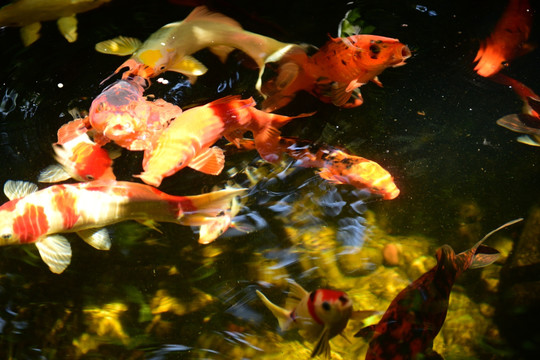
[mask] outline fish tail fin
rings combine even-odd
[[[215,218],[223,214],[230,205],[234,197],[238,196],[244,193],[247,189],[243,188],[239,189],[231,188],[199,195],[181,197],[177,202],[178,207],[176,210],[177,222],[184,225],[194,226],[198,226],[210,223],[216,220]]]
[[[211,11],[207,7],[203,5],[204,6],[199,6],[193,9],[193,10],[182,22],[201,21],[208,21],[221,23],[225,24],[242,29],[242,26],[235,20],[223,14]]]
[[[280,327],[281,331],[285,331],[289,329],[292,323],[292,320],[290,316],[290,311],[287,310],[274,304],[269,300],[267,299],[265,295],[260,292],[261,291],[256,290],[257,295],[264,304],[272,313],[277,319]]]

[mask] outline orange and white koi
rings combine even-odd
[[[331,350],[329,340],[338,335],[346,328],[349,320],[353,315],[358,319],[372,315],[374,311],[359,311],[353,312],[353,302],[346,293],[342,291],[327,289],[319,289],[309,292],[294,281],[289,280],[290,291],[286,303],[286,308],[279,307],[266,298],[260,291],[256,291],[259,298],[278,320],[281,331],[286,331],[293,327],[297,327],[301,335],[310,342],[316,343],[310,357],[321,355],[326,359],[331,359]]]
[[[504,68],[508,66],[510,61],[528,52],[532,49],[531,45],[527,43],[532,25],[532,19],[533,13],[528,0],[509,0],[508,6],[489,37],[481,43],[474,62],[478,62],[474,69],[478,74],[484,77],[488,77],[494,75]]]
[[[151,150],[145,151],[143,166],[144,172],[138,175],[145,183],[155,186],[159,186],[163,178],[172,175],[181,169],[187,166],[207,174],[217,175],[222,171],[224,164],[224,157],[223,150],[218,147],[210,147],[223,136],[234,143],[243,136],[244,132],[251,131],[254,136],[255,147],[263,158],[269,161],[275,160],[275,149],[279,140],[279,128],[297,117],[308,116],[312,114],[303,114],[293,117],[267,113],[255,108],[256,103],[252,98],[242,99],[238,96],[229,96],[214,101],[205,105],[192,108],[185,111],[174,120],[170,124],[156,140]]]
[[[109,235],[105,226],[127,220],[134,220],[149,225],[153,222],[170,222],[185,225],[199,226],[213,221],[230,202],[232,198],[243,193],[246,189],[228,189],[195,196],[175,196],[164,193],[150,186],[138,183],[96,180],[92,182],[72,184],[54,185],[38,191],[36,184],[19,181],[7,181],[4,186],[4,191],[10,201],[0,206],[0,245],[35,243],[43,260],[53,273],[62,273],[71,261],[71,246],[62,233],[75,232],[85,241],[99,250],[108,250],[111,245]]]
[[[278,62],[277,78],[269,81],[263,88],[263,93],[268,96],[262,104],[264,111],[272,111],[286,105],[294,96],[297,91],[304,90],[317,97],[322,101],[342,107],[355,107],[361,105],[363,101],[358,88],[370,81],[382,86],[377,76],[389,67],[402,66],[411,55],[409,48],[396,39],[372,35],[354,35],[344,38],[332,38],[312,56],[308,56],[300,47],[294,47],[271,58]]]
[[[279,42],[275,39],[243,30],[241,26],[237,21],[222,14],[210,11],[206,6],[198,6],[183,21],[167,24],[153,34],[143,43],[137,39],[122,36],[96,44],[96,50],[100,52],[122,56],[132,54],[131,58],[119,67],[116,72],[125,67],[130,68],[123,75],[124,80],[133,75],[141,76],[147,79],[154,77],[165,71],[173,71],[185,74],[193,83],[197,77],[206,73],[207,69],[204,65],[190,55],[207,47],[224,61],[232,50],[237,49],[242,51],[252,58],[259,67],[259,78],[255,88],[260,89],[261,78],[267,59],[276,52],[284,51],[296,45]]]
[[[109,141],[113,141],[120,146],[132,150],[145,150],[151,147],[155,138],[167,127],[170,121],[180,115],[183,111],[177,106],[169,103],[162,99],[154,101],[148,101],[143,95],[143,89],[140,76],[129,80],[119,80],[108,87],[92,102],[89,113],[89,125],[96,133],[94,140],[101,145]]]
[[[315,147],[313,143],[303,140],[292,138],[280,137],[277,154],[286,153],[293,158],[297,160],[296,166],[319,168],[318,174],[324,179],[336,184],[349,184],[359,189],[366,189],[372,193],[382,196],[386,200],[390,200],[395,198],[399,195],[400,191],[395,184],[391,175],[388,171],[375,162],[362,157],[349,154],[342,150],[328,146],[324,146]],[[239,143],[239,147],[248,150],[253,148],[252,141],[244,139]]]
[[[89,138],[87,131],[66,142],[61,145],[53,144],[53,149],[55,153],[55,158],[58,163],[50,166],[41,171],[38,180],[39,182],[54,183],[66,180],[72,178],[78,181],[109,180],[116,180],[112,167],[113,161],[108,152]]]

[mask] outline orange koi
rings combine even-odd
[[[72,178],[78,181],[91,181],[100,179],[105,180],[116,180],[112,167],[113,161],[107,151],[91,140],[86,131],[73,139],[65,142],[61,145],[53,144],[53,149],[55,153],[55,158],[59,164],[52,165],[43,170],[40,174],[38,180],[40,182],[54,183]]]
[[[113,141],[120,146],[132,150],[145,150],[151,147],[153,142],[172,120],[181,114],[182,110],[177,106],[160,99],[149,101],[142,95],[144,90],[139,77],[131,80],[119,80],[104,90],[92,103],[89,113],[89,122],[91,127],[96,133],[95,139],[100,146],[109,141]]]
[[[474,62],[478,62],[474,69],[478,74],[484,77],[488,77],[494,75],[504,68],[508,66],[510,61],[532,50],[532,46],[527,43],[532,25],[532,10],[528,0],[510,0],[506,9],[489,37],[481,43]]]
[[[276,56],[271,59],[278,61],[278,76],[263,87],[263,93],[269,97],[263,102],[264,111],[272,111],[286,105],[298,90],[304,90],[319,98],[323,102],[332,103],[337,106],[350,108],[361,105],[363,100],[359,91],[359,87],[371,81],[382,86],[377,76],[389,67],[402,66],[411,55],[409,48],[395,39],[386,37],[370,35],[354,35],[344,38],[332,38],[318,51],[310,57],[298,47],[291,48],[280,57]]]
[[[217,175],[222,171],[224,164],[224,155],[222,149],[211,146],[223,136],[234,144],[247,131],[253,132],[255,146],[263,158],[269,161],[275,160],[275,153],[279,138],[279,128],[295,118],[312,115],[304,114],[293,117],[267,113],[255,108],[256,103],[252,98],[242,99],[238,96],[229,96],[214,101],[205,105],[192,108],[185,111],[174,120],[156,140],[155,146],[150,150],[145,151],[143,166],[144,172],[138,175],[145,183],[156,186],[160,185],[163,178],[172,175],[187,166],[207,174]]]
[[[280,137],[278,149],[278,154],[285,153],[297,160],[296,166],[319,168],[318,174],[324,179],[336,184],[349,184],[359,189],[366,189],[375,194],[380,195],[386,200],[390,200],[395,198],[399,195],[400,191],[395,184],[390,173],[375,162],[361,157],[349,154],[342,150],[328,146],[321,146],[316,150],[311,142],[291,138]],[[238,146],[247,150],[253,149],[253,143],[249,140],[243,139]]]
[[[198,226],[213,222],[234,197],[243,193],[246,189],[228,189],[195,196],[175,196],[164,193],[150,186],[138,183],[97,180],[92,182],[60,185],[54,185],[38,191],[36,184],[19,181],[7,181],[4,186],[4,191],[10,201],[0,206],[0,245],[35,243],[43,260],[53,273],[62,273],[71,261],[71,246],[62,233],[75,232],[85,241],[99,250],[108,250],[111,245],[109,235],[105,226],[127,220],[134,220],[150,226],[152,222],[169,222],[185,225]]]

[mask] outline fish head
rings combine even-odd
[[[345,292],[341,291],[326,289],[318,289],[313,291],[309,294],[308,305],[308,309],[314,309],[310,311],[315,321],[331,328],[333,335],[340,333],[346,326],[348,321],[352,315],[352,301]]]
[[[16,200],[13,200],[5,204],[0,207],[0,246],[10,245],[19,243],[19,239],[14,232],[13,228],[14,220],[14,213],[8,208],[12,208]]]
[[[100,179],[105,180],[114,180],[116,179],[112,170],[112,164],[113,162],[106,150],[96,144],[90,144],[82,143],[73,149],[73,154],[72,158],[76,175],[83,181],[91,181]]]
[[[372,35],[354,35],[343,39],[343,42],[355,51],[355,61],[356,65],[365,69],[372,71],[381,71],[388,67],[395,67],[404,65],[406,60],[411,56],[411,52],[407,45],[403,44],[397,39]]]
[[[142,49],[134,54],[133,58],[137,59],[134,64],[131,65],[129,71],[132,75],[136,74],[147,79],[158,75],[166,71],[168,67],[173,51],[173,49],[164,48],[162,49],[153,49]]]

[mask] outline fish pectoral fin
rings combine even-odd
[[[47,183],[55,183],[67,180],[71,178],[71,175],[66,171],[62,165],[58,164],[54,164],[47,167],[41,171],[38,177],[38,182]]]
[[[376,324],[372,324],[374,325],[370,325],[359,330],[354,336],[355,337],[361,337],[368,341],[369,340],[372,338],[375,332]]]
[[[290,309],[294,309],[302,299],[306,298],[309,294],[302,286],[297,283],[292,279],[286,279],[289,284],[289,291],[288,296],[285,303],[285,308]]]
[[[77,19],[74,13],[72,15],[59,18],[57,21],[57,25],[60,32],[65,37],[67,41],[71,43],[77,41]]]
[[[184,57],[171,64],[166,70],[178,72],[184,75],[188,76],[188,78],[195,76],[201,76],[207,72],[207,67],[199,61],[191,56],[184,56]]]
[[[118,37],[100,42],[95,45],[95,50],[101,53],[114,55],[121,56],[125,56],[133,54],[142,44],[141,40],[133,37],[119,36]]]
[[[351,95],[351,91],[347,91],[350,85],[348,84],[333,83],[331,87],[330,88],[330,96],[333,104],[337,106],[343,106],[350,99]]]
[[[280,135],[280,131],[276,128],[272,126],[267,126],[264,130],[254,135],[254,140],[256,148],[260,156],[266,161],[271,162],[275,162],[279,159],[281,155],[278,150],[279,144]]]
[[[7,180],[4,185],[4,193],[9,200],[13,200],[16,199],[21,198],[29,194],[36,192],[38,188],[36,184],[30,182]]]
[[[20,33],[21,39],[23,42],[24,46],[28,46],[38,40],[40,36],[41,24],[40,22],[35,22],[24,26],[20,29]]]
[[[64,271],[70,263],[72,254],[71,246],[70,245],[66,238],[60,235],[50,235],[39,241],[36,244],[42,259],[49,267],[52,272],[58,274]]]
[[[269,300],[267,299],[265,295],[258,290],[255,291],[257,295],[264,304],[272,313],[277,319],[280,327],[281,331],[287,331],[291,326],[293,322],[290,315],[290,311],[284,308],[278,306],[274,304]]]
[[[380,87],[383,87],[383,85],[381,81],[379,80],[378,76],[375,76],[371,81]],[[360,86],[364,84],[360,84],[359,86]]]
[[[331,352],[329,340],[329,336],[330,332],[328,327],[326,326],[325,326],[319,337],[311,354],[311,358],[321,355],[326,359],[330,359],[331,357]]]
[[[524,136],[519,136],[517,139],[518,142],[528,145],[533,146],[540,146],[540,143],[535,140],[529,136],[527,135],[522,135]]]
[[[162,233],[163,232],[159,229],[158,224],[156,221],[149,219],[145,220],[138,220],[139,223],[156,231],[160,233]]]
[[[219,58],[222,63],[225,63],[227,59],[229,54],[234,50],[234,48],[229,46],[223,45],[216,45],[218,46],[213,46],[208,49]]]
[[[91,229],[87,229],[76,232],[82,239],[90,245],[99,250],[109,250],[111,246],[110,236],[106,228],[102,228],[98,229],[94,228],[89,228]]]
[[[193,169],[209,175],[219,175],[223,169],[225,161],[225,157],[222,149],[216,146],[214,146],[206,150],[204,153],[200,154],[191,161],[188,166]]]
[[[371,310],[355,310],[352,312],[351,319],[359,321],[363,320],[371,316],[380,314],[380,312],[379,311]]]

